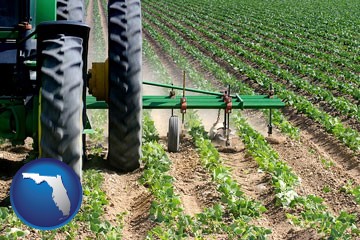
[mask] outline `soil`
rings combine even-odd
[[[128,174],[120,174],[114,171],[108,170],[101,168],[102,174],[104,178],[103,189],[106,192],[109,202],[105,209],[105,213],[103,217],[114,225],[118,225],[117,218],[118,215],[124,214],[123,222],[124,226],[123,233],[123,239],[129,240],[136,239],[144,239],[148,231],[155,226],[155,223],[151,221],[149,216],[152,197],[151,193],[142,185],[138,182],[142,174],[142,169]]]
[[[174,185],[177,193],[181,198],[185,213],[192,216],[203,211],[207,207],[211,207],[214,203],[219,202],[219,194],[217,193],[215,184],[211,180],[211,178],[207,170],[202,167],[199,156],[191,140],[187,137],[182,139],[179,152],[173,153],[168,153],[172,163],[171,169],[168,173],[175,178]]]

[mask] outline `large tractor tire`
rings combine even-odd
[[[109,7],[109,88],[109,147],[108,160],[110,165],[123,172],[129,172],[138,168],[141,155],[141,122],[142,100],[141,66],[142,64],[142,40],[141,11],[140,0],[109,0]]]
[[[80,22],[84,22],[85,20],[85,12],[86,12],[84,0],[57,0],[57,20],[63,20]],[[83,134],[82,138],[83,144],[83,156],[84,162],[87,158],[86,153],[86,134]],[[84,64],[83,73],[83,78],[86,79],[87,75],[87,63],[85,60]],[[83,111],[83,126],[87,125],[86,124],[86,106],[84,106]],[[86,99],[86,91],[87,87],[84,83],[83,90],[83,100],[85,103]],[[88,56],[83,56],[86,57]]]
[[[60,160],[68,164],[77,174],[81,179],[82,167],[82,139],[83,125],[82,121],[83,107],[83,66],[82,53],[83,49],[82,42],[82,38],[62,35],[58,35],[56,38],[43,41],[43,49],[41,53],[42,62],[41,70],[40,108],[39,131],[39,149],[41,158],[52,158]]]
[[[57,0],[57,20],[66,20],[82,22],[84,21],[84,15],[85,11],[84,2],[83,0]]]

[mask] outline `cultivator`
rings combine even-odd
[[[39,157],[48,157],[61,160],[69,164],[81,177],[82,159],[85,143],[84,134],[89,133],[86,109],[109,109],[109,148],[108,159],[110,164],[121,171],[131,171],[139,167],[141,147],[141,109],[179,109],[183,115],[188,109],[223,109],[225,114],[225,128],[228,128],[229,114],[235,109],[271,109],[280,108],[285,105],[270,91],[268,95],[244,95],[232,94],[230,88],[223,92],[211,92],[185,87],[185,78],[182,86],[177,86],[146,82],[141,83],[141,18],[140,1],[110,0],[108,6],[109,20],[109,45],[108,60],[104,63],[94,63],[88,75],[87,66],[88,39],[90,28],[83,23],[84,5],[82,0],[23,0],[1,1],[0,10],[0,65],[2,89],[0,91],[0,137],[9,139],[15,144],[22,143],[26,137],[32,137],[34,141],[34,148],[39,150]],[[179,122],[177,116],[171,116],[169,122],[169,150],[177,152],[179,141]],[[169,96],[141,96],[142,84],[150,85],[169,89]],[[175,94],[175,89],[183,91],[181,97]],[[203,95],[186,95],[187,91]],[[87,88],[92,95],[86,96]]]
[[[224,133],[228,136],[224,136],[227,140],[225,145],[230,145],[229,140],[230,126],[229,121],[231,111],[236,109],[240,110],[249,109],[270,109],[268,129],[268,133],[272,135],[272,109],[277,109],[286,106],[280,99],[275,96],[273,89],[270,89],[268,95],[247,95],[231,94],[230,86],[224,92],[215,92],[186,87],[185,72],[184,73],[183,86],[177,86],[152,82],[143,81],[143,85],[153,86],[168,89],[170,95],[146,95],[142,97],[142,109],[171,109],[172,113],[169,120],[168,143],[168,151],[175,152],[179,151],[180,126],[179,121],[173,110],[179,110],[182,115],[182,120],[184,123],[184,115],[188,109],[216,109],[224,111],[224,120],[222,128]],[[87,109],[108,109],[107,100],[107,85],[103,87],[97,88],[93,91],[93,96],[87,96],[86,101]],[[107,78],[107,72],[106,67],[95,74]],[[93,89],[95,79],[90,80],[90,90]],[[175,90],[182,90],[182,96],[176,96]],[[96,78],[97,83],[104,83],[104,79]],[[94,66],[98,66],[104,63],[93,64],[93,70],[98,68]],[[186,95],[186,92],[191,92],[199,95]]]

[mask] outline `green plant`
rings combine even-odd
[[[22,223],[17,217],[11,208],[4,207],[0,207],[0,239],[16,239],[20,237],[26,237],[30,233],[28,229]]]
[[[152,119],[151,118],[149,111],[143,111],[143,129],[142,127],[143,132],[142,134],[143,138],[143,142],[158,141],[159,139],[159,135],[156,131],[154,123]]]
[[[327,160],[323,158],[321,158],[321,162],[327,170],[328,169],[329,169],[334,166],[334,162],[333,162],[329,160]]]
[[[330,186],[324,186],[322,190],[324,193],[330,193],[332,190]]]
[[[345,192],[349,194],[353,195],[353,198],[354,196],[356,202],[358,203],[356,204],[360,204],[360,186],[354,186],[352,181],[350,179],[341,189],[341,191]]]
[[[95,234],[96,238],[105,238],[116,239],[121,238],[122,234],[122,229],[123,223],[121,222],[124,214],[121,212],[117,220],[118,220],[115,226],[109,222],[103,219],[102,215],[104,214],[104,208],[108,203],[107,197],[105,192],[101,188],[102,183],[104,179],[100,172],[96,170],[88,170],[83,172],[83,178],[84,179],[83,186],[83,203],[81,208],[78,214],[73,221],[81,221],[86,223],[89,227],[91,231]]]

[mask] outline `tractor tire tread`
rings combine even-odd
[[[81,178],[82,158],[82,119],[83,103],[82,98],[83,86],[82,71],[83,67],[82,52],[82,39],[77,37],[58,35],[58,38],[54,39],[45,40],[42,55],[43,62],[41,68],[41,86],[40,95],[41,99],[40,110],[40,130],[39,134],[40,142],[40,157],[45,158],[53,158],[63,161],[71,166]]]
[[[84,20],[85,7],[84,6],[84,0],[57,0],[57,20],[67,20],[72,21],[83,22]]]
[[[141,54],[142,48],[141,25],[141,17],[140,0],[129,1],[125,0],[109,0],[109,84],[110,88],[109,93],[109,149],[108,158],[110,165],[121,171],[128,172],[135,170],[140,166],[139,162],[141,157],[141,113],[142,109],[141,76]]]

